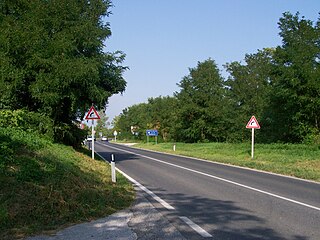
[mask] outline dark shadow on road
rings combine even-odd
[[[252,212],[250,210],[238,207],[235,201],[230,201],[214,200],[197,196],[189,196],[182,194],[168,194],[164,189],[148,188],[162,198],[165,199],[175,199],[176,204],[174,205],[175,209],[174,211],[164,211],[169,220],[175,222],[173,219],[177,218],[177,214],[180,216],[185,216],[193,220],[197,224],[206,229],[213,237],[213,239],[246,240],[255,240],[257,239],[272,240],[288,239],[293,240],[307,240],[311,238],[299,235],[284,234],[277,231],[277,226],[270,227],[268,220],[258,217]],[[147,198],[153,203],[155,202],[149,195]],[[193,238],[188,238],[188,232],[186,238],[189,239],[195,239]],[[186,212],[190,215],[182,215]],[[284,222],[279,222],[280,226]]]
[[[103,157],[106,161],[111,162],[111,154],[114,154],[115,162],[120,162],[124,161],[135,160],[139,159],[139,157],[133,154],[126,153],[122,153],[116,152],[118,153],[113,152],[97,151],[97,153]]]

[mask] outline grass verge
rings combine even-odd
[[[0,240],[19,239],[27,236],[54,230],[68,225],[103,217],[130,206],[134,198],[133,186],[121,175],[117,175],[117,184],[112,184],[109,165],[101,160],[93,160],[87,155],[85,150],[79,152],[70,147],[58,144],[54,144],[33,134],[22,131],[6,129],[2,128],[0,136],[0,210]]]
[[[173,143],[148,144],[144,143],[140,143],[134,146],[135,147],[182,155],[204,159],[217,162],[229,164],[272,172],[320,182],[320,146],[313,145],[291,144],[255,144],[255,155],[254,159],[251,159],[251,147],[250,143],[237,144],[225,143],[196,143],[192,144],[182,143],[176,143],[176,152],[173,151]]]

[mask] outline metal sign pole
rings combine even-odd
[[[254,159],[254,128],[252,128],[252,139],[251,154],[251,158]]]
[[[94,159],[94,120],[92,120],[92,159]]]
[[[251,154],[251,158],[254,159],[254,129],[257,128],[255,129],[260,129],[260,126],[256,118],[254,117],[256,116],[252,116],[248,123],[247,124],[246,128],[250,129],[251,127],[252,131],[252,139]]]
[[[92,146],[91,144],[92,148],[92,159],[94,159],[94,120],[99,120],[100,118],[100,117],[98,113],[94,107],[93,104],[92,105],[85,118],[87,121],[92,120],[92,140],[91,138]]]

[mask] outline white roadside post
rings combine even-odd
[[[116,174],[115,163],[114,154],[111,154],[111,170],[112,182],[115,183],[116,183]]]
[[[251,127],[252,131],[252,135],[251,150],[251,158],[254,159],[254,129],[260,129],[260,126],[258,122],[255,117],[256,116],[252,116],[248,123],[247,124],[246,128],[250,129]]]
[[[99,114],[98,113],[94,107],[93,105],[92,105],[85,118],[87,120],[92,120],[92,140],[91,138],[92,144],[92,159],[94,159],[94,134],[95,136],[94,127],[94,120],[99,120],[100,118]]]
[[[118,134],[116,130],[115,130],[113,134],[114,134],[115,139],[115,143],[117,140],[117,136]]]

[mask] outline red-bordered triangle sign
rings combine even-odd
[[[256,129],[260,129],[260,126],[258,122],[255,117],[256,116],[252,116],[248,123],[247,124],[246,128],[251,128],[252,130],[252,128]]]
[[[85,118],[87,120],[96,120],[100,119],[100,117],[98,113],[94,107],[95,106],[91,106],[91,107]]]

